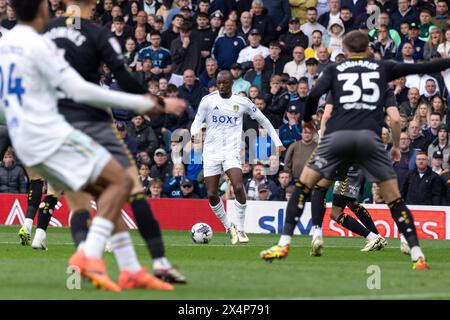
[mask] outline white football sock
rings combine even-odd
[[[235,210],[236,214],[237,222],[236,226],[238,231],[244,231],[245,217],[245,213],[247,205],[246,203],[244,204],[239,203],[237,200],[234,200]]]
[[[292,236],[286,235],[281,235],[280,239],[279,240],[278,245],[281,246],[289,245],[291,244]]]
[[[111,245],[117,262],[120,270],[126,270],[133,273],[138,272],[142,268],[138,260],[130,235],[127,231],[123,231],[125,232],[120,232],[113,235],[110,238]]]
[[[420,247],[418,246],[413,246],[410,251],[411,255],[411,259],[413,262],[418,260],[420,257],[425,258],[425,257]]]
[[[101,258],[104,251],[105,245],[107,240],[110,236],[114,228],[114,224],[109,220],[105,218],[97,216],[92,220],[92,224],[89,230],[84,246],[85,255],[89,258]]]
[[[158,258],[154,259],[153,264],[153,268],[154,270],[159,269],[169,269],[173,267],[166,257],[160,257],[162,258]]]
[[[40,228],[37,228],[36,231],[35,236],[34,238],[40,241],[45,240],[46,238],[46,231]]]
[[[318,226],[313,226],[313,233],[312,237],[314,238],[318,237],[322,237],[323,236],[322,232],[322,228]]]
[[[368,236],[366,238],[367,240],[371,240],[378,237],[378,235],[372,232],[370,232]]]
[[[404,234],[400,234],[400,239],[401,243],[405,243],[408,244],[406,238],[402,235]]]
[[[27,233],[31,233],[33,225],[33,220],[29,218],[25,218],[24,224],[23,225],[25,226],[26,230]]]
[[[225,211],[223,201],[222,203],[222,199],[220,199],[220,202],[215,206],[210,205],[211,208],[216,215],[218,219],[222,222],[225,228],[228,229],[231,227],[231,224]]]

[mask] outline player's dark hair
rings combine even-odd
[[[349,51],[353,53],[365,53],[367,50],[369,44],[369,40],[368,35],[358,30],[356,30],[349,32],[344,38],[343,42],[343,46]]]
[[[150,36],[156,36],[154,35],[161,37],[161,33],[157,30],[153,30],[150,32]]]
[[[26,22],[30,22],[34,20],[36,17],[38,10],[40,6],[44,1],[45,0],[10,0],[10,4],[13,9],[18,20]]]

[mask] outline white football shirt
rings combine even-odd
[[[276,131],[270,122],[254,104],[252,101],[245,97],[234,94],[228,99],[222,98],[218,91],[214,91],[201,100],[197,113],[191,128],[191,135],[197,135],[201,130],[201,126],[204,121],[207,125],[205,141],[204,142],[203,157],[212,160],[223,160],[229,157],[240,157],[242,137],[243,117],[245,113],[249,114],[251,118],[257,120],[260,125],[267,130],[273,141],[276,147],[283,145]]]
[[[57,105],[57,95],[56,88],[61,80],[60,73],[69,67],[54,43],[38,34],[33,28],[23,25],[18,25],[0,39],[0,100],[5,112],[10,138],[17,155],[26,166],[32,166],[42,162],[56,151],[73,129],[58,112]]]

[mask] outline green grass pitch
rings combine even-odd
[[[231,246],[225,233],[215,233],[211,244],[201,245],[193,244],[187,232],[171,231],[164,232],[167,256],[189,279],[188,285],[179,285],[173,292],[163,292],[143,290],[125,291],[117,294],[96,290],[88,282],[82,282],[80,290],[69,290],[66,286],[68,275],[66,271],[67,259],[74,250],[69,230],[62,228],[50,228],[48,234],[49,251],[38,251],[19,245],[17,234],[19,227],[1,226],[0,231],[0,299],[178,299],[402,299],[450,299],[450,241],[422,240],[422,246],[432,269],[426,271],[413,271],[409,257],[400,253],[398,239],[389,239],[389,246],[382,251],[365,253],[359,251],[364,242],[362,238],[347,238],[325,237],[324,257],[310,257],[309,252],[310,237],[295,237],[290,255],[287,260],[268,263],[258,259],[259,252],[275,243],[279,237],[274,235],[250,235],[250,243],[246,245]],[[381,289],[367,289],[368,278],[373,275],[366,270],[373,265],[380,267]],[[142,264],[149,266],[149,255],[137,232],[133,231],[132,235],[137,247],[138,256]],[[112,253],[105,253],[110,275],[116,280],[118,273]]]

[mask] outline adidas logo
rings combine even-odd
[[[216,107],[212,110],[219,110],[218,106],[214,106]]]

